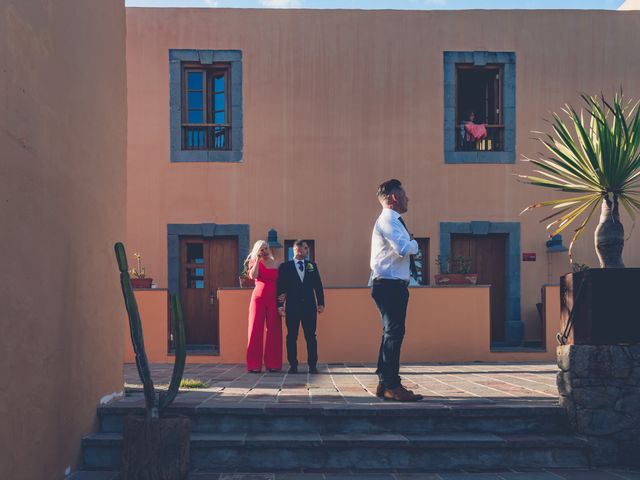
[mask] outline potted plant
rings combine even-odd
[[[523,212],[542,207],[551,207],[554,212],[541,220],[550,222],[547,226],[552,236],[577,223],[569,249],[570,260],[573,247],[600,206],[600,218],[594,234],[594,244],[601,268],[593,268],[568,274],[561,278],[561,291],[563,332],[560,338],[563,342],[593,344],[640,343],[640,323],[633,317],[638,310],[637,288],[640,283],[640,268],[625,268],[622,258],[624,242],[624,229],[620,219],[620,205],[633,221],[640,210],[640,117],[637,103],[626,101],[622,93],[615,95],[612,102],[600,97],[582,95],[586,111],[577,112],[570,104],[563,109],[565,120],[554,112],[551,124],[553,133],[538,137],[548,153],[539,159],[523,158],[540,169],[533,175],[518,175],[525,183],[572,194],[559,199],[536,203],[527,207]]]
[[[246,262],[243,265],[243,270],[240,276],[239,277],[239,284],[241,288],[253,288],[255,285],[255,281],[249,277],[248,272],[248,261],[244,261]]]
[[[440,273],[434,276],[436,285],[450,285],[473,284],[477,284],[477,273],[471,273],[472,257],[459,256],[457,257],[452,257],[448,255],[437,255],[436,262],[439,268]]]
[[[131,284],[133,288],[151,288],[153,278],[147,278],[145,272],[145,267],[141,263],[141,253],[134,253],[134,257],[136,257],[137,263],[137,268],[132,268],[128,271],[131,278]]]
[[[131,338],[136,359],[136,366],[143,385],[146,410],[145,416],[131,415],[124,418],[123,435],[122,480],[185,480],[189,471],[191,423],[189,417],[168,415],[167,410],[177,395],[184,371],[186,356],[186,340],[182,310],[177,294],[171,294],[171,322],[172,334],[175,341],[175,360],[173,372],[168,390],[156,393],[149,369],[144,343],[141,319],[132,287],[124,245],[119,242],[115,244],[115,252],[120,274],[120,281],[129,322]]]

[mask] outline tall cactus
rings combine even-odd
[[[186,344],[182,311],[178,296],[171,293],[171,302],[172,330],[176,346],[175,351],[176,357],[170,386],[167,393],[156,396],[155,390],[144,345],[143,332],[141,320],[138,307],[130,281],[128,264],[124,246],[121,242],[117,242],[114,248],[120,274],[120,281],[128,317],[131,337],[138,372],[143,385],[147,415],[152,418],[158,418],[162,410],[169,406],[177,394],[184,370],[186,355]]]
[[[186,358],[186,337],[184,327],[183,313],[178,295],[171,293],[171,324],[172,332],[175,344],[175,358],[171,381],[167,394],[160,394],[160,409],[162,410],[172,403],[177,395],[182,378],[184,370]]]

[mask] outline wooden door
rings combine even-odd
[[[506,309],[506,235],[500,234],[480,235],[452,234],[451,241],[451,250],[453,258],[460,256],[471,257],[471,264],[472,272],[478,273],[478,284],[491,285],[490,297],[491,333],[491,343],[504,341],[505,337]]]
[[[238,237],[216,237],[212,238],[194,237],[180,237],[180,297],[183,309],[185,325],[186,342],[190,350],[210,350],[219,348],[219,326],[217,292],[218,288],[236,286],[238,277]]]

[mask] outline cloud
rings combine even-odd
[[[302,2],[299,0],[260,0],[260,4],[265,7],[270,8],[299,8]]]
[[[218,7],[220,3],[219,0],[203,0],[206,5],[212,7]]]

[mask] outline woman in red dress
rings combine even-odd
[[[276,291],[279,264],[275,260],[266,241],[260,240],[254,244],[253,248],[246,260],[249,277],[255,280],[255,286],[251,298],[249,310],[248,341],[246,359],[248,372],[259,373],[262,367],[264,350],[264,364],[269,371],[279,371],[282,367],[282,322],[277,310]],[[263,348],[263,336],[266,325],[266,341]]]

